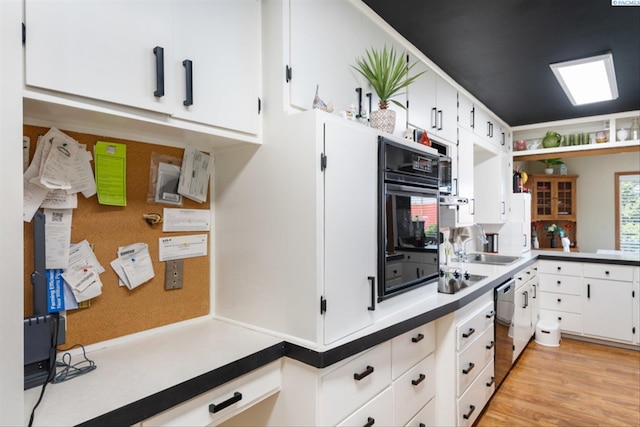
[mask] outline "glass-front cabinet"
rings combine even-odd
[[[532,196],[531,208],[532,236],[539,241],[539,249],[562,249],[560,238],[565,235],[570,238],[572,252],[578,249],[576,240],[577,232],[577,175],[548,175],[532,175],[528,185]],[[556,230],[555,232],[549,230]]]

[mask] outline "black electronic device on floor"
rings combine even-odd
[[[55,374],[55,349],[57,345],[65,343],[65,319],[57,313],[48,313],[45,244],[45,217],[41,211],[37,211],[33,219],[34,259],[34,271],[31,276],[31,282],[33,286],[33,315],[24,318],[24,390],[32,388],[51,380]]]

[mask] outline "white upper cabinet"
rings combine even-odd
[[[174,7],[174,59],[170,73],[174,78],[172,84],[173,98],[177,98],[173,115],[179,118],[234,130],[257,134],[259,126],[260,60],[260,2],[256,0],[191,0],[177,2]],[[189,66],[191,70],[192,86],[188,85],[190,75]],[[189,90],[192,96],[189,100]]]
[[[283,74],[283,78],[290,86],[290,105],[296,109],[311,110],[317,86],[319,90],[319,97],[326,103],[331,102],[336,112],[347,110],[351,106],[367,111],[378,109],[378,97],[364,77],[351,67],[356,64],[356,58],[365,56],[367,48],[382,49],[385,45],[389,48],[393,47],[399,56],[404,55],[404,49],[387,33],[353,4],[346,0],[321,1],[317,0],[291,0],[289,5],[290,19],[289,25],[290,49],[287,67],[290,75]],[[396,126],[394,134],[401,135],[405,128],[406,120],[406,111],[391,103],[390,108],[396,111]],[[404,106],[406,103],[406,94],[401,94],[394,98]],[[357,90],[361,89],[360,98]]]
[[[458,225],[470,225],[475,223],[475,214],[476,202],[474,194],[474,135],[460,128],[459,133],[458,158],[458,185],[459,189],[458,194],[461,197],[465,197],[469,199],[469,203],[458,207],[457,217]]]
[[[474,132],[474,110],[475,106],[471,99],[466,96],[462,93],[458,93],[458,125],[468,131]]]
[[[172,0],[159,0],[152,3],[141,0],[109,0],[57,1],[25,0],[26,51],[26,68],[25,81],[27,85],[80,96],[166,113],[172,111],[171,101],[164,95],[167,83],[171,80],[167,66],[172,60]]]
[[[410,76],[424,71],[408,89],[408,123],[420,129],[426,130],[429,135],[437,136],[449,142],[455,142],[457,138],[457,90],[422,62],[418,61],[411,71]],[[417,60],[411,58],[411,63]]]
[[[259,128],[260,53],[260,2],[256,0],[157,0],[152,2],[143,0],[104,0],[58,1],[25,0],[26,44],[26,68],[25,81],[27,86],[165,114],[185,120],[255,135]]]

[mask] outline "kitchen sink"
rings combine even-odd
[[[481,253],[473,253],[466,256],[466,262],[475,263],[485,264],[500,265],[509,265],[522,258],[521,257],[504,255]]]

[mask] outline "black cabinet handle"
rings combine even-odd
[[[359,87],[354,90],[358,93],[358,112],[356,116],[356,118],[361,118],[362,116],[362,89],[363,88]]]
[[[537,286],[536,284],[532,284],[533,294],[532,298],[535,299],[537,298]]]
[[[437,113],[439,121],[438,119],[438,123],[439,122],[437,129],[439,130],[442,130],[443,128],[443,123],[442,125],[443,119],[443,112],[442,110],[438,110]]]
[[[527,308],[528,306],[528,291],[524,291],[523,294],[523,307],[521,308]]]
[[[494,383],[495,382],[495,378],[496,377],[492,376],[489,382],[486,383],[486,384],[487,387],[491,387]]]
[[[492,349],[495,345],[495,341],[492,340],[489,345],[487,345],[484,347],[488,350]]]
[[[368,417],[367,419],[367,423],[362,427],[370,427],[374,425],[375,423],[375,419],[371,417]]]
[[[486,313],[486,318],[491,318],[495,316],[495,310],[491,310],[487,315]]]
[[[609,271],[605,271],[605,275],[609,276],[608,275],[611,273]]]
[[[375,285],[375,277],[373,276],[368,276],[368,278],[366,278],[370,281],[371,289],[371,303],[369,307],[368,308],[369,311],[373,311],[376,309],[375,304],[375,292],[376,294]]]
[[[209,412],[212,413],[216,413],[220,411],[241,400],[242,398],[242,394],[238,392],[235,392],[233,396],[227,400],[219,404],[213,404],[213,403],[209,405]]]
[[[355,380],[359,381],[366,377],[374,372],[374,367],[370,366],[367,366],[365,370],[360,373],[354,373],[353,377],[354,377]]]
[[[561,271],[561,267],[559,265],[557,268],[557,271]]]
[[[424,339],[424,335],[420,333],[417,336],[412,338],[411,340],[413,343],[417,343],[423,339]]]
[[[437,108],[435,107],[434,106],[431,110],[431,127],[434,129],[438,128],[437,127]]]
[[[192,72],[193,68],[192,61],[190,60],[184,60],[183,65],[185,68],[186,93],[186,98],[183,102],[183,106],[188,106],[193,105],[193,81],[192,76],[193,76]]]
[[[419,427],[426,427],[426,424],[424,423],[419,423]]]
[[[419,379],[413,379],[411,382],[413,386],[417,386],[418,385],[423,381],[424,381],[426,377],[424,374],[420,374],[418,378]]]
[[[153,52],[156,58],[156,89],[154,92],[154,97],[163,97],[165,93],[164,90],[164,50],[161,46],[157,46],[153,48]]]
[[[475,366],[475,364],[470,362],[468,368],[462,370],[463,374],[468,374]]]
[[[463,418],[465,419],[469,419],[471,415],[474,411],[475,410],[475,406],[474,405],[470,405],[469,413],[463,414]]]
[[[560,303],[561,303],[562,299],[561,301],[561,298],[557,298],[557,302]]]
[[[471,110],[470,119],[470,126],[473,130],[475,127],[475,108],[474,106]]]
[[[368,113],[370,118],[370,114],[372,110],[372,93],[368,93],[365,95],[368,99],[368,104],[369,108]]]
[[[590,299],[590,284],[588,284],[587,287],[587,298]]]
[[[475,329],[471,328],[470,328],[468,332],[462,334],[463,338],[469,338],[475,331]]]

